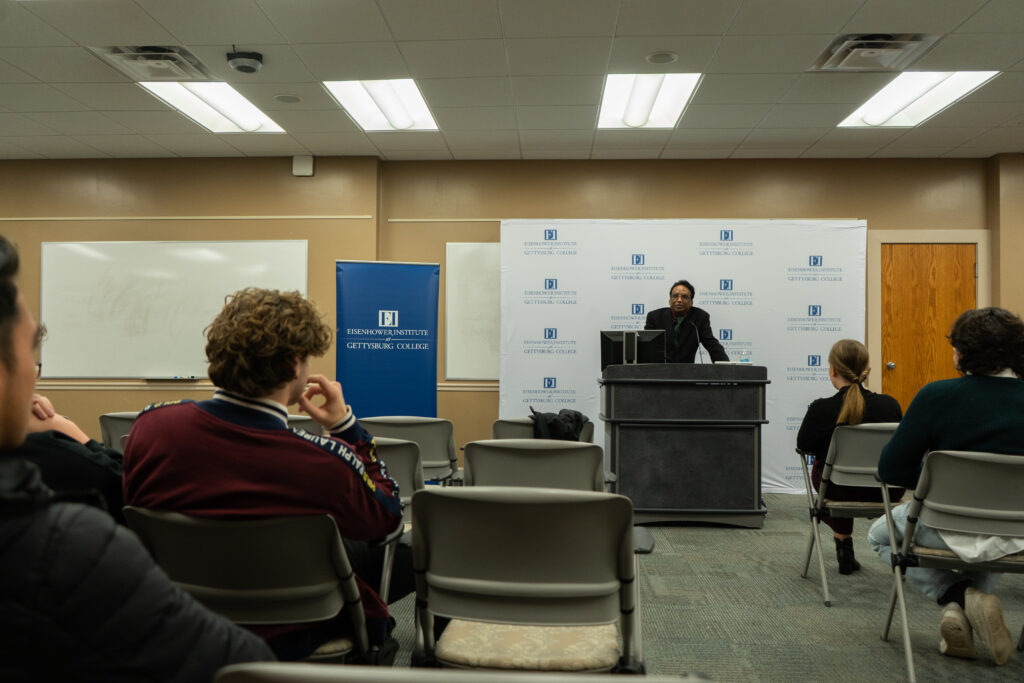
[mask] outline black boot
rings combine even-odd
[[[835,538],[835,542],[840,574],[847,575],[862,568],[855,558],[852,538],[841,539]]]

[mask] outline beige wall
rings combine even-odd
[[[1024,244],[1024,154],[986,160],[780,160],[384,162],[362,158],[318,158],[313,178],[293,178],[289,158],[0,162],[0,231],[20,244],[24,258],[21,284],[30,302],[38,302],[39,242],[50,240],[165,239],[309,239],[309,296],[334,320],[333,262],[336,258],[441,262],[442,282],[439,364],[439,414],[454,419],[458,442],[487,437],[497,410],[497,383],[444,380],[444,251],[448,241],[497,241],[502,217],[567,218],[864,218],[871,230],[993,230],[993,300],[1016,310],[1024,310],[1023,276],[1003,254],[1021,254]],[[135,409],[152,401],[183,396],[199,398],[209,395],[209,386],[113,381],[79,382],[42,381],[40,388],[91,434],[97,435],[99,413]],[[332,375],[334,371],[334,349],[313,368]]]

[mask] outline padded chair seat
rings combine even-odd
[[[529,626],[473,622],[455,619],[449,623],[437,644],[436,655],[439,660],[455,666],[552,671],[599,671],[612,669],[618,661],[620,652],[616,624],[593,626]]]
[[[860,510],[870,510],[875,509],[879,510],[879,516],[884,513],[884,506],[881,502],[861,501],[854,501],[836,500],[825,498],[824,505],[830,508],[837,509],[844,508]]]
[[[952,550],[926,547],[915,544],[911,544],[911,552],[917,555],[954,560],[961,560]],[[1008,562],[1016,564],[1024,565],[1024,552],[1020,552],[1002,557],[997,560],[999,562]],[[979,566],[986,563],[980,562]]]
[[[312,653],[311,657],[317,657],[343,654],[351,651],[355,648],[354,641],[348,638],[337,638],[324,643],[320,646]]]

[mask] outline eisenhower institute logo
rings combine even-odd
[[[719,229],[717,240],[711,239],[699,242],[698,256],[754,256],[753,242],[736,239],[737,235],[735,229]]]
[[[609,270],[609,280],[616,281],[630,280],[635,281],[665,281],[665,267],[657,265],[646,265],[646,253],[630,253],[628,265],[612,265]]]
[[[576,389],[558,388],[558,376],[541,377],[540,387],[533,389],[524,389],[522,403],[530,405],[560,405],[564,407],[566,403],[574,401],[577,393]]]
[[[522,254],[528,256],[575,256],[578,252],[578,243],[574,240],[559,240],[559,230],[555,228],[545,228],[540,235],[541,239],[527,239],[522,244]]]
[[[823,255],[807,255],[807,266],[791,267],[787,268],[789,281],[812,282],[842,282],[844,279],[842,267],[825,267]]]
[[[635,330],[642,327],[645,322],[645,303],[634,303],[629,305],[629,314],[620,313],[611,315],[609,319],[610,323],[607,329],[616,330]]]
[[[735,306],[749,306],[753,305],[753,291],[737,288],[737,281],[732,278],[719,278],[718,291],[711,291],[701,295],[701,304]]]
[[[827,367],[823,365],[821,354],[807,354],[805,364],[786,367],[786,375],[785,380],[793,382],[824,382],[828,380]]]
[[[567,304],[572,305],[577,304],[577,291],[560,288],[558,278],[543,278],[543,289],[526,289],[522,291],[522,303],[529,305]]]
[[[577,341],[573,339],[559,339],[559,332],[557,327],[547,327],[542,329],[542,336],[527,338],[523,340],[522,354],[527,355],[575,355],[577,351]]]
[[[842,318],[838,316],[826,316],[823,305],[813,304],[807,306],[807,315],[786,316],[787,332],[826,332],[833,333],[842,331]]]
[[[431,347],[429,341],[430,331],[426,329],[408,329],[399,327],[399,310],[378,309],[377,327],[355,328],[347,328],[344,332],[344,342],[345,348],[352,350],[381,351],[428,351]]]

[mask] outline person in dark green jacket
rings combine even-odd
[[[879,477],[886,482],[915,489],[925,455],[934,450],[980,451],[1024,456],[1024,336],[1024,322],[1016,315],[1002,308],[985,308],[963,312],[954,323],[949,336],[953,349],[953,360],[962,377],[929,383],[918,392],[879,460]],[[997,664],[1005,664],[1013,650],[1013,639],[1004,622],[998,597],[991,594],[999,575],[978,571],[960,572],[930,568],[908,568],[905,581],[942,605],[940,652],[946,655],[973,658],[976,653],[972,632],[976,633]],[[914,540],[921,546],[952,550],[968,562],[990,560],[1024,549],[1024,539],[970,536],[939,531],[918,523]],[[876,551],[889,563],[891,556],[890,538],[884,517],[874,522],[867,537]],[[898,547],[901,543],[909,504],[893,508]]]

